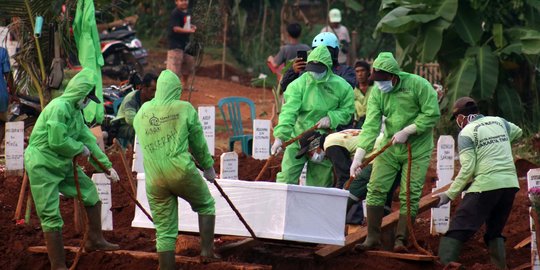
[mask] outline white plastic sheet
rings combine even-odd
[[[325,244],[344,245],[344,235],[346,208],[346,204],[349,192],[344,190],[329,188],[310,187],[266,182],[258,182],[218,179],[220,185],[258,237],[263,238]],[[247,236],[251,235],[243,225],[214,185],[208,183],[212,195],[216,201],[216,234]],[[198,218],[196,213],[192,211],[188,203],[179,198],[179,231],[198,232]],[[149,210],[147,199],[144,191],[145,187],[144,174],[138,174],[138,190],[137,198],[145,208]],[[140,210],[136,208],[135,217],[131,225],[135,227],[153,228],[152,224]]]

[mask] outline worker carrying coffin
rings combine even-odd
[[[402,72],[392,54],[388,52],[383,52],[374,60],[372,78],[375,82],[376,89],[372,90],[368,101],[366,117],[361,134],[358,139],[357,149],[350,170],[350,175],[354,176],[360,173],[360,166],[366,153],[372,150],[375,141],[379,133],[382,122],[382,116],[386,117],[384,134],[380,145],[386,145],[391,139],[394,144],[374,160],[366,201],[367,209],[368,236],[364,242],[355,247],[356,251],[374,249],[380,246],[381,224],[384,213],[384,204],[397,174],[401,169],[401,187],[406,187],[407,175],[408,152],[405,143],[410,143],[412,147],[412,164],[410,189],[411,209],[412,221],[415,218],[433,147],[433,128],[439,119],[440,115],[436,92],[428,81],[418,75]],[[407,225],[406,188],[401,188],[400,197],[401,206],[394,245],[394,250],[400,252],[406,250],[408,234]]]
[[[441,240],[438,253],[442,263],[446,265],[457,260],[463,243],[472,237],[485,222],[486,228],[484,236],[484,241],[488,247],[491,262],[500,269],[507,269],[506,263],[504,238],[501,234],[512,208],[515,195],[519,188],[518,180],[512,154],[511,143],[522,135],[522,131],[518,126],[499,117],[484,116],[480,114],[477,104],[472,98],[462,97],[456,101],[453,107],[453,117],[461,130],[458,136],[458,146],[461,168],[457,176],[447,191],[436,195],[440,197],[439,207],[456,198],[465,190],[466,193],[450,222],[449,230]]]
[[[95,71],[84,69],[71,79],[62,95],[52,100],[40,114],[30,137],[30,142],[25,154],[25,163],[36,210],[39,217],[46,242],[49,259],[51,263],[51,269],[66,269],[62,232],[63,221],[59,210],[59,193],[69,198],[77,197],[77,193],[73,171],[73,157],[78,156],[86,157],[93,155],[108,168],[110,173],[107,177],[114,181],[118,181],[119,177],[107,157],[98,146],[96,138],[85,124],[81,110],[85,108],[91,100],[100,104],[99,100],[95,95]],[[85,246],[87,252],[97,250],[117,250],[119,247],[106,241],[103,237],[101,229],[101,204],[96,187],[90,178],[78,167],[78,177],[82,198],[88,217],[88,239]],[[95,168],[99,167],[93,164]]]
[[[332,59],[329,51],[325,45],[319,45],[309,54],[305,73],[291,83],[284,95],[285,101],[279,119],[278,125],[274,128],[274,135],[275,139],[271,151],[273,155],[280,152],[283,142],[301,134],[315,125],[320,129],[334,129],[339,125],[346,124],[351,121],[354,111],[354,96],[352,88],[345,80],[332,72]],[[298,159],[295,158],[300,148],[299,143],[295,142],[286,148],[282,162],[282,171],[278,173],[276,183],[297,184],[302,170],[306,161],[308,165],[306,182],[308,186],[330,187],[333,183],[332,165],[330,161],[326,160],[320,163],[316,163],[309,160],[304,156]]]
[[[178,197],[187,201],[199,216],[199,229],[201,237],[201,258],[203,262],[220,259],[214,252],[215,203],[206,184],[197,169],[193,157],[204,170],[204,177],[211,182],[215,180],[214,162],[208,148],[196,110],[190,103],[180,100],[182,86],[179,78],[171,70],[164,70],[160,75],[157,81],[157,87],[154,99],[143,104],[135,117],[134,126],[137,137],[143,153],[143,161],[146,180],[146,193],[156,229],[157,238],[156,243],[160,269],[175,269],[175,244],[178,233]]]

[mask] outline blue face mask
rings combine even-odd
[[[312,162],[318,163],[322,163],[324,160],[325,156],[325,152],[324,151],[320,153],[316,152],[315,151],[310,159]]]
[[[393,85],[391,80],[387,80],[389,81],[375,81],[376,86],[380,89],[381,92],[386,93],[390,92],[393,88]]]
[[[309,71],[309,73],[312,77],[313,79],[317,80],[321,80],[326,75],[327,71],[325,70],[324,72],[318,73],[311,71]]]

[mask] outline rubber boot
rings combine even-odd
[[[67,270],[65,262],[65,254],[62,236],[62,231],[54,231],[52,232],[44,232],[44,236],[46,243],[47,251],[49,259],[51,266],[51,270]]]
[[[201,242],[201,252],[200,257],[202,263],[208,263],[222,260],[220,256],[214,252],[214,237],[215,219],[215,215],[199,215],[198,217]]]
[[[400,214],[396,229],[396,233],[393,251],[399,253],[404,253],[408,252],[407,245],[409,234],[407,223],[407,215],[402,215]],[[411,216],[412,220],[414,220],[413,216],[412,218]]]
[[[491,262],[499,269],[507,269],[505,251],[504,238],[500,237],[493,239],[489,241],[488,246],[489,253]]]
[[[440,241],[438,253],[438,255],[442,264],[446,266],[452,262],[457,262],[463,244],[464,243],[456,239],[448,237],[442,237]]]
[[[366,240],[362,243],[355,246],[354,250],[358,252],[369,250],[373,250],[379,248],[381,245],[381,227],[382,219],[384,215],[384,206],[367,206],[367,220],[368,234]]]
[[[159,268],[159,270],[175,270],[176,268],[175,256],[174,251],[170,251],[158,252]]]
[[[104,239],[102,231],[101,216],[101,202],[99,201],[96,205],[89,207],[85,207],[88,219],[88,224],[87,228],[88,238],[85,244],[85,251],[90,252],[98,250],[106,251],[117,250],[119,249],[119,245],[114,244],[110,243]]]

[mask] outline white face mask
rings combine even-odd
[[[318,73],[312,71],[308,71],[312,77],[313,78],[316,80],[320,80],[326,75],[327,71],[325,70],[324,72]]]
[[[86,98],[82,100],[81,100],[77,103],[80,109],[84,109],[90,102],[90,99]]]
[[[391,80],[387,80],[389,81],[375,81],[376,86],[380,89],[381,92],[386,93],[390,92],[393,88],[393,85]]]
[[[314,152],[310,159],[313,162],[318,163],[322,163],[325,157],[325,153],[324,151],[320,152],[322,153]]]

